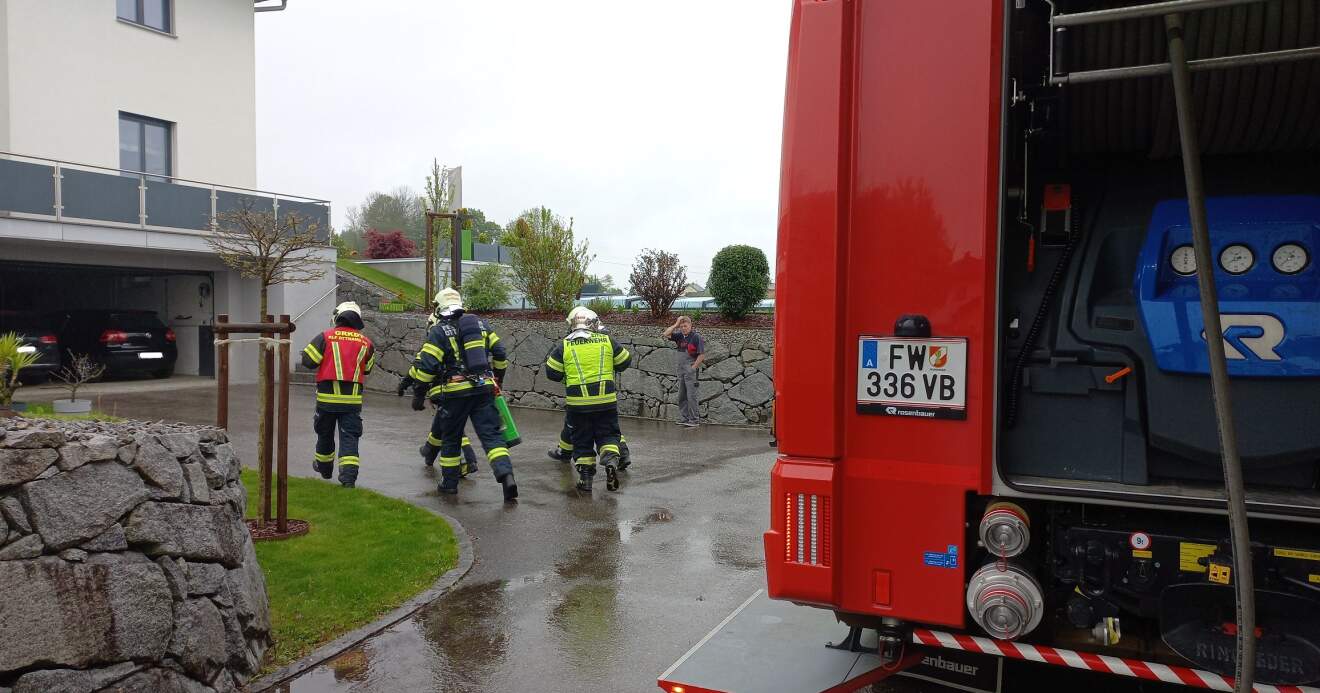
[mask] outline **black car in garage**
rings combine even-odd
[[[149,374],[162,379],[172,375],[177,357],[176,337],[172,329],[166,327],[155,312],[142,310],[75,310],[55,314],[59,341],[67,352],[90,355],[91,359],[107,367],[105,375]]]
[[[20,350],[38,353],[40,357],[37,362],[20,372],[20,381],[31,384],[45,382],[56,371],[60,368],[62,350],[54,328],[47,316],[25,311],[0,310],[0,334],[17,333],[22,344]]]

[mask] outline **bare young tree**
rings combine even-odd
[[[439,164],[438,160],[433,159],[432,170],[426,177],[422,202],[424,220],[426,212],[439,213],[448,211],[450,204],[449,191],[451,168]],[[450,219],[445,218],[432,220],[431,228],[424,229],[424,233],[431,234],[435,248],[442,251],[450,246],[453,225]],[[436,281],[434,286],[447,288],[450,284],[448,263],[437,263],[439,267],[432,266],[426,269]],[[433,261],[437,260],[443,252],[437,252]],[[426,296],[426,301],[430,301],[432,297]]]
[[[58,371],[53,375],[62,382],[61,386],[69,392],[69,401],[76,401],[78,391],[82,385],[97,380],[104,374],[106,367],[96,362],[86,354],[79,354],[69,351],[69,361]]]
[[[256,209],[252,199],[243,198],[238,209],[216,215],[206,242],[222,262],[245,278],[256,279],[260,284],[258,321],[268,314],[269,288],[275,285],[311,282],[322,278],[326,274],[315,251],[328,247],[328,242],[318,239],[319,224],[302,219],[298,214],[288,213],[278,217],[272,212]],[[268,413],[272,404],[265,394],[272,375],[267,369],[267,358],[260,358],[258,371],[259,415],[258,450],[264,450],[271,433],[268,424]],[[262,498],[269,498],[271,480],[267,468],[263,464],[260,481]]]
[[[677,298],[681,296],[687,285],[686,268],[680,262],[676,254],[656,249],[645,249],[634,263],[630,277],[632,292],[641,297],[648,303],[652,316],[658,318],[667,314]]]

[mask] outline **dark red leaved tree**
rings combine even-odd
[[[367,230],[365,238],[367,245],[366,255],[372,259],[385,259],[417,257],[417,251],[416,244],[405,236],[401,230],[394,230],[382,232],[372,228]]]

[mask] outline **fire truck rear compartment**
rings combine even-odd
[[[1194,274],[1180,273],[1172,253],[1191,241],[1171,82],[1167,74],[1110,81],[1087,82],[1095,70],[1166,62],[1165,28],[1159,17],[1068,28],[1050,41],[1049,6],[1032,2],[1011,14],[1008,59],[1011,97],[1005,132],[1005,207],[1001,260],[1001,426],[998,461],[1000,477],[1019,491],[1119,498],[1136,502],[1219,505],[1223,497],[1216,428],[1205,363]],[[1320,270],[1312,260],[1320,245],[1320,59],[1193,72],[1212,246],[1222,265],[1216,268],[1241,452],[1253,511],[1279,514],[1320,514]],[[1186,14],[1186,36],[1192,60],[1320,46],[1320,1],[1274,0]],[[1112,7],[1114,3],[1062,2],[1060,14]],[[1300,246],[1307,259],[1287,256]]]

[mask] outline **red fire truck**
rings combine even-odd
[[[938,670],[959,651],[1219,690],[1255,680],[1256,691],[1301,691],[1320,681],[1320,273],[1313,258],[1320,249],[1320,6],[1316,0],[962,0],[956,1],[794,0],[788,73],[777,259],[776,412],[779,453],[771,480],[771,527],[763,536],[768,587],[659,679],[667,691],[850,690],[921,662]],[[843,622],[849,637],[834,651],[801,634],[819,612]],[[1204,334],[1217,319],[1222,340]]]

